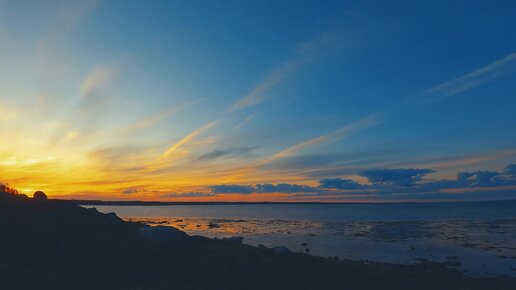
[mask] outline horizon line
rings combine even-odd
[[[382,201],[366,202],[362,201],[358,202],[334,202],[316,201],[304,202],[300,201],[298,202],[276,201],[229,201],[150,201],[128,200],[124,201],[118,200],[93,200],[71,199],[50,199],[48,200],[70,202],[80,205],[103,205],[126,206],[148,206],[171,205],[222,205],[269,204],[314,204],[406,204],[423,203],[427,204],[436,203],[463,203],[486,202],[500,202],[507,201],[514,202],[516,199],[500,199],[478,200],[460,200],[420,201]]]

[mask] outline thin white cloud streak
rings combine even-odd
[[[420,96],[427,96],[425,100],[446,98],[477,87],[504,75],[516,61],[516,53],[512,53],[505,57],[495,61],[483,67],[473,71],[455,79],[440,84],[428,90],[421,93]],[[255,168],[269,163],[280,158],[288,157],[307,147],[310,147],[338,140],[346,136],[351,132],[364,129],[382,122],[376,119],[376,115],[371,116],[346,126],[330,134],[317,137],[295,145],[281,151],[268,158],[263,160],[258,164],[251,168]],[[401,102],[395,111],[406,110],[407,108]],[[468,163],[473,160],[463,160]],[[386,116],[389,110],[384,112]],[[506,153],[502,153],[502,156],[506,156]],[[492,159],[490,155],[487,160]],[[508,154],[512,154],[511,150]]]
[[[218,121],[213,121],[199,128],[183,138],[182,139],[171,146],[159,157],[157,161],[160,161],[166,158],[175,151],[182,146],[183,146],[192,141],[196,136],[209,129],[218,124]]]
[[[422,96],[428,96],[425,100],[429,98],[443,99],[477,87],[504,75],[516,62],[516,53],[512,53],[485,66],[468,73],[455,79],[440,84],[420,94]],[[262,161],[260,165],[264,165],[277,159],[290,156],[307,147],[310,147],[340,139],[355,131],[365,129],[374,125],[381,123],[381,121],[376,119],[376,114],[346,126],[330,134],[317,137],[295,145],[275,154],[269,158]],[[486,154],[468,158],[464,158],[459,160],[438,162],[431,164],[426,164],[427,168],[438,169],[443,169],[452,166],[465,166],[502,158],[514,155],[515,150],[508,150],[490,154]],[[404,111],[408,108],[401,103],[396,111]]]
[[[434,102],[441,101],[467,91],[488,83],[516,71],[516,51],[506,56],[477,69],[451,80],[443,82],[428,89],[413,95],[407,96],[399,102],[395,103],[381,111],[379,113],[383,115],[385,119],[390,116],[402,113],[411,110],[416,109]]]
[[[176,106],[174,106],[168,109],[159,111],[151,114],[135,122],[127,127],[123,132],[127,134],[137,131],[149,128],[163,121],[173,115],[179,112],[184,110],[193,104],[193,102],[190,102]]]
[[[278,152],[273,155],[258,162],[250,166],[244,168],[240,170],[235,174],[229,177],[225,182],[230,182],[237,178],[241,177],[247,174],[252,170],[259,168],[280,159],[288,157],[308,148],[330,143],[338,141],[351,135],[352,134],[364,129],[380,124],[383,120],[379,118],[377,114],[374,114],[342,127],[328,134],[322,135],[302,142],[289,147]]]
[[[426,168],[437,170],[443,170],[461,168],[466,168],[488,162],[499,160],[506,160],[512,157],[516,157],[516,149],[514,148],[512,149],[504,150],[473,155],[457,157],[455,158],[449,158],[427,162],[423,162],[417,163],[417,167]]]
[[[257,85],[244,97],[232,104],[227,110],[227,112],[235,112],[240,110],[263,102],[271,97],[270,91],[279,85],[285,80],[299,70],[312,61],[316,56],[316,54],[327,48],[331,47],[337,44],[342,37],[341,37],[340,33],[331,34],[325,33],[319,35],[312,41],[302,43],[297,51],[298,52],[298,56],[282,64],[277,66],[267,73],[264,79]]]
[[[510,54],[487,65],[452,80],[439,84],[428,90],[420,94],[426,97],[430,100],[436,99],[440,99],[456,95],[487,83],[510,73],[516,63],[516,52]]]
[[[263,81],[261,82],[254,88],[243,98],[239,100],[229,107],[227,111],[232,112],[238,111],[244,108],[260,103],[264,101],[270,97],[269,91],[275,87],[293,73],[304,65],[305,60],[301,59],[297,59],[295,60],[289,61],[275,68],[267,74]]]
[[[367,117],[342,127],[334,132],[324,135],[319,136],[297,144],[287,148],[275,154],[269,158],[261,162],[261,166],[262,165],[269,163],[281,158],[289,157],[306,148],[320,145],[338,141],[356,132],[370,127],[381,123],[382,122],[377,115],[371,115]]]
[[[254,119],[257,115],[257,113],[255,113],[247,117],[241,122],[234,127],[235,129],[239,129],[246,125]]]
[[[62,118],[63,122],[67,124],[71,130],[80,132],[81,142],[93,142],[97,143],[106,138],[110,138],[114,135],[111,131],[110,124],[102,121],[109,117],[107,109],[113,104],[116,97],[112,92],[115,82],[123,70],[124,63],[111,63],[109,64],[102,64],[95,67],[84,76],[77,90],[78,95],[74,107],[67,110]],[[118,103],[118,108],[124,104]]]

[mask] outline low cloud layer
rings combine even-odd
[[[277,192],[286,193],[294,193],[313,192],[317,192],[319,189],[312,187],[303,185],[283,183],[275,184],[263,183],[265,184],[247,185],[221,185],[211,186],[210,188],[214,194],[239,194],[262,193],[273,193]]]
[[[124,190],[123,189],[122,194],[133,194],[138,192],[138,189],[134,188],[129,188]]]
[[[365,186],[353,180],[347,179],[336,178],[330,179],[332,178],[327,178],[319,181],[319,184],[320,182],[319,188],[328,189],[334,189],[349,190],[360,189],[365,187]]]
[[[411,169],[372,169],[366,170],[361,172],[360,175],[367,178],[370,183],[377,184],[397,186],[408,186],[413,185],[417,183],[427,174],[434,171],[427,169],[409,168]]]
[[[169,198],[192,198],[207,197],[214,196],[214,194],[213,193],[195,192],[187,192],[185,193],[171,193],[164,196],[164,197]]]
[[[295,184],[280,183],[275,185],[271,184],[259,184],[255,187],[257,192],[264,193],[282,192],[287,193],[312,192],[316,190],[313,187]]]
[[[236,193],[243,194],[247,194],[255,192],[255,187],[246,185],[217,185],[209,187],[214,194],[232,194]]]
[[[507,186],[516,186],[516,165],[508,165],[502,172],[492,171],[458,172],[455,180],[435,180],[425,179],[426,175],[435,171],[429,169],[411,168],[387,169],[370,169],[358,172],[358,175],[367,179],[369,184],[360,183],[356,180],[339,178],[326,178],[319,180],[319,186],[311,186],[285,183],[273,184],[240,185],[236,184],[226,185],[215,185],[210,187],[212,195],[223,194],[279,193],[298,195],[318,195],[322,196],[333,195],[365,195],[386,196],[400,194],[410,198],[420,195],[445,196],[445,191],[452,191],[456,193],[473,192],[477,189],[485,192],[505,190]],[[508,189],[510,194],[516,197],[516,191]]]
[[[501,186],[516,185],[516,165],[515,164],[509,165],[501,172],[489,171],[465,172],[461,172],[457,174],[457,182],[461,185],[472,187],[482,187]]]

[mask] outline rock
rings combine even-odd
[[[105,216],[107,216],[110,220],[118,222],[124,221],[115,214],[117,213],[111,212],[110,213],[106,213]]]
[[[277,247],[273,248],[273,249],[275,253],[280,254],[291,253],[291,252],[288,248],[283,246],[281,246]]]
[[[223,240],[238,244],[242,244],[243,242],[244,237],[230,237],[228,238],[223,238]]]
[[[210,228],[218,228],[221,226],[215,223],[209,223],[208,226]]]
[[[179,243],[186,239],[189,236],[184,232],[179,230],[173,227],[165,226],[157,226],[153,227],[149,226],[145,226],[138,229],[138,234],[143,238],[149,241],[154,242],[170,242]]]
[[[94,207],[90,207],[92,208],[87,208],[87,210],[93,213],[101,213]]]
[[[41,191],[36,191],[33,196],[33,199],[36,200],[47,200],[47,197],[45,193]]]

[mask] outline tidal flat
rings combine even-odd
[[[514,289],[516,279],[505,276],[489,277],[471,277],[438,263],[422,260],[413,265],[408,265],[347,260],[334,257],[324,258],[288,250],[284,247],[253,246],[244,244],[238,239],[216,239],[188,234],[174,227],[162,226],[151,227],[141,222],[130,222],[120,219],[115,213],[102,213],[93,208],[85,208],[67,201],[51,200],[34,200],[22,195],[13,196],[4,192],[0,198],[0,223],[3,233],[0,243],[0,289],[223,289],[480,289]],[[218,220],[218,224],[208,223],[207,227],[216,228],[225,223]]]

